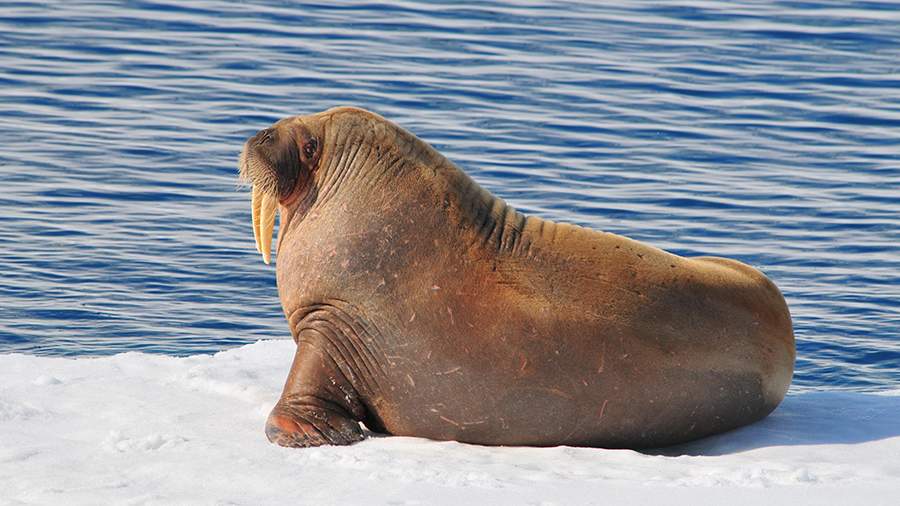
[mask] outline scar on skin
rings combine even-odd
[[[601,351],[599,361],[599,365],[597,371],[598,374],[603,372],[605,364],[605,342],[602,348],[603,348]]]
[[[603,416],[608,403],[608,399],[605,399],[599,411],[598,420],[603,418]]]
[[[554,396],[559,397],[570,400],[574,400],[572,396],[561,390],[556,388],[537,388],[533,390],[535,390],[547,393]]]

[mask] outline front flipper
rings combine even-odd
[[[324,445],[347,445],[362,440],[364,436],[358,422],[351,419],[343,410],[317,398],[304,397],[297,399],[281,399],[269,416],[266,426],[266,434],[270,442],[287,447],[308,447]]]
[[[270,442],[289,447],[308,447],[324,445],[346,445],[362,440],[364,436],[358,422],[364,418],[365,410],[356,393],[326,349],[315,345],[310,340],[300,339],[293,363],[281,397],[269,416],[266,425],[266,434]]]

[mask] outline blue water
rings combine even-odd
[[[277,299],[273,269],[262,264],[253,244],[247,191],[236,184],[236,159],[245,138],[281,117],[350,103],[375,110],[425,138],[491,190],[525,212],[623,234],[684,255],[710,254],[738,258],[763,270],[781,287],[792,309],[799,346],[795,389],[839,388],[865,390],[900,388],[900,2],[628,2],[626,7],[588,3],[508,1],[462,8],[453,2],[327,3],[178,1],[149,2],[3,2],[0,6],[0,321],[0,350],[47,355],[101,355],[133,350],[180,355],[211,352],[261,339],[289,336]]]

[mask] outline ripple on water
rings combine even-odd
[[[62,355],[103,354],[132,350],[177,354],[209,352],[263,338],[286,337],[271,270],[260,263],[251,245],[247,199],[235,183],[237,153],[247,135],[283,116],[350,103],[373,109],[427,139],[487,187],[525,212],[627,235],[685,255],[733,256],[762,269],[780,285],[792,308],[798,342],[797,388],[842,387],[868,390],[900,387],[900,77],[900,7],[895,3],[764,2],[751,4],[670,1],[665,5],[503,1],[465,7],[443,2],[266,5],[262,3],[136,1],[124,6],[27,2],[0,5],[0,136],[7,140],[0,152],[0,274],[0,350]]]

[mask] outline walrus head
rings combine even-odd
[[[251,201],[253,230],[257,248],[266,264],[270,263],[272,235],[279,206],[284,210],[313,193],[313,174],[317,171],[321,152],[321,124],[311,125],[300,116],[281,120],[271,127],[261,130],[245,142],[239,161],[240,179],[252,185]],[[282,229],[287,217],[282,211]]]
[[[337,107],[319,113],[285,118],[253,135],[245,144],[239,160],[240,178],[252,186],[251,202],[254,234],[258,250],[266,264],[270,264],[270,253],[276,214],[281,214],[277,245],[279,249],[290,225],[300,222],[318,206],[330,200],[341,199],[346,206],[378,206],[372,200],[377,195],[389,195],[399,183],[397,179],[400,175],[424,167],[426,172],[443,171],[446,176],[466,180],[468,185],[476,185],[429,145],[397,125],[374,113],[354,107]],[[379,184],[383,191],[374,191]]]

